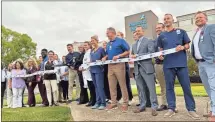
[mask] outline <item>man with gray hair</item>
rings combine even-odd
[[[117,107],[117,82],[118,80],[121,89],[123,100],[123,105],[120,107],[122,112],[126,112],[128,109],[128,94],[126,84],[125,67],[125,63],[119,63],[115,64],[108,64],[108,77],[110,90],[111,98],[112,103],[111,104],[107,106],[107,110],[112,109]],[[108,28],[107,29],[107,33],[106,31],[107,36],[110,41],[111,42],[108,42],[106,49],[106,54],[107,54],[102,60],[104,61],[108,59],[108,60],[112,60],[115,61],[118,59],[123,58],[128,56],[129,54],[130,47],[129,46],[124,39],[116,37],[116,32],[114,28],[110,27]]]
[[[130,68],[128,62],[125,63],[126,71],[126,86],[128,91],[129,101],[132,101],[133,97],[132,92],[130,81],[130,74],[129,76],[130,72]],[[117,100],[119,101],[122,97],[122,95],[120,89],[119,82],[117,85]],[[117,37],[124,39],[124,34],[122,32],[118,31],[117,33]]]

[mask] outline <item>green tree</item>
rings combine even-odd
[[[22,34],[18,32],[14,31],[3,26],[1,26],[2,30],[2,38],[1,36],[2,42],[2,63],[5,67],[6,66],[13,61],[14,61],[19,58],[23,60],[25,60],[29,57],[31,56],[35,57],[36,55],[36,48],[37,44],[32,41],[31,37],[26,34]]]

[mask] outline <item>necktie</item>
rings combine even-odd
[[[137,50],[139,50],[140,42],[140,40],[138,40],[137,45]]]

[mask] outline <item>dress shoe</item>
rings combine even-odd
[[[159,111],[168,110],[168,109],[167,105],[162,105],[156,110]]]
[[[144,110],[146,109],[142,109],[138,108],[132,112],[137,113],[138,113],[146,111]]]
[[[89,103],[85,106],[88,107],[92,106],[92,103]]]
[[[136,104],[136,106],[140,106],[140,104]]]
[[[211,117],[212,116],[212,112],[211,111],[208,113],[203,114],[203,117]]]

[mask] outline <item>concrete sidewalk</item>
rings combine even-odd
[[[149,108],[146,109],[146,111],[141,113],[135,114],[132,111],[137,107],[135,106],[138,102],[138,98],[136,96],[134,99],[132,104],[129,108],[128,112],[127,113],[123,113],[118,109],[113,110],[109,111],[103,110],[93,110],[90,108],[85,107],[85,105],[77,105],[77,103],[75,102],[71,103],[70,108],[71,106],[71,113],[73,117],[74,121],[195,121],[197,120],[194,120],[188,116],[187,111],[185,107],[184,98],[179,96],[177,96],[177,108],[179,111],[179,113],[175,114],[176,115],[170,118],[164,118],[163,115],[164,115],[166,111],[158,112],[158,116],[155,117],[151,115],[151,109]],[[204,110],[205,106],[206,108],[206,103],[208,102],[208,98],[206,97],[195,97],[196,107],[197,112],[200,116],[201,119],[197,121],[208,121],[207,120],[207,118],[202,117]],[[161,98],[159,97],[158,97],[159,99]]]

